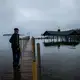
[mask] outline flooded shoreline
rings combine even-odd
[[[80,79],[79,75],[80,71],[80,52],[79,54],[80,50],[79,47],[80,49],[80,44],[79,44],[73,48],[72,46],[64,46],[66,45],[62,46],[61,44],[60,48],[58,48],[55,46],[51,46],[45,47],[43,43],[45,41],[41,41],[39,40],[35,42],[38,43],[39,42],[41,46],[41,59],[42,73],[43,77],[42,75],[42,80],[48,79],[46,80],[48,80],[49,77],[49,80],[54,80],[52,79],[59,80],[73,80],[77,79],[77,77]]]
[[[78,44],[78,45],[74,47],[70,46],[64,46],[66,45],[62,46],[62,44],[59,49],[57,46],[55,46],[45,47],[43,43],[45,41],[43,40],[36,40],[36,43],[40,43],[41,55],[41,59],[42,75],[42,80],[46,79],[47,80],[48,80],[49,77],[49,80],[54,80],[52,79],[59,80],[75,80],[75,77],[77,80],[77,76],[80,80],[79,76],[80,70],[80,52],[79,54],[80,50],[80,44]],[[0,73],[3,74],[5,73],[3,72],[8,72],[12,70],[12,53],[10,45],[8,42],[9,38],[7,38],[4,43],[6,43],[6,44],[2,46],[4,47],[4,46],[7,48],[2,48],[2,50],[0,47]],[[2,42],[1,40],[0,42]]]

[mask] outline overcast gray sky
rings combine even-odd
[[[63,30],[75,28],[80,28],[80,0],[0,0],[0,34],[5,33],[10,33],[12,32],[14,27],[19,27],[20,31],[20,33],[22,33],[27,34],[25,33],[29,32],[34,35],[37,34],[37,35],[45,31],[46,30],[57,30],[58,28],[58,26]]]

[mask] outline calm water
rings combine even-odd
[[[4,72],[8,72],[12,70],[12,54],[10,45],[9,40],[10,37],[6,37],[0,36],[0,77],[3,73],[4,75]]]
[[[42,80],[80,80],[80,44],[75,47],[67,46],[61,46],[59,50],[58,48],[53,46],[49,47],[45,47],[43,44],[43,41],[38,40],[37,42],[36,40],[36,43],[39,42],[41,47],[41,57],[42,71]]]
[[[75,48],[70,46],[61,46],[59,50],[58,47],[50,46],[52,47],[46,47],[43,45],[43,41],[42,40],[38,40],[38,41],[35,42],[38,43],[39,41],[41,48],[41,56],[42,72],[42,79],[45,80],[80,80],[80,45],[77,45]],[[7,71],[8,72],[12,70],[12,54],[10,45],[9,40],[10,37],[2,37],[1,35],[0,40],[0,73],[1,75],[5,72]]]

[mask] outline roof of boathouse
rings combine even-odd
[[[62,36],[74,35],[78,35],[77,31],[73,30],[63,31],[57,30],[59,31],[46,31],[41,35],[46,36],[52,35],[59,36],[57,35]]]

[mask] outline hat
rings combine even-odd
[[[18,28],[14,28],[14,30],[20,30]]]

